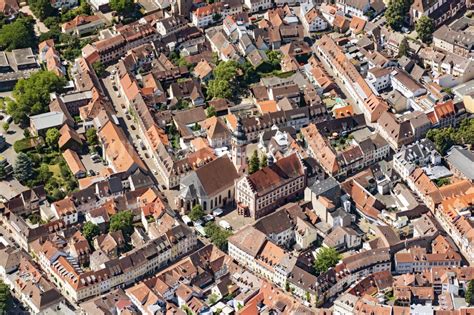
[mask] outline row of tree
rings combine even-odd
[[[255,149],[249,161],[249,174],[253,174],[254,173],[260,169],[266,167],[268,164],[267,156],[264,154],[259,158],[257,149],[256,151]]]
[[[399,31],[408,24],[409,11],[412,4],[414,0],[391,0],[389,3],[385,12],[385,17],[388,24],[394,31]],[[432,40],[432,34],[434,31],[435,26],[433,20],[427,16],[421,16],[417,21],[415,25],[415,29],[421,41],[425,43],[430,43]]]
[[[439,153],[443,155],[454,145],[474,145],[474,119],[470,119],[466,118],[460,122],[458,128],[454,128],[450,127],[446,128],[432,129],[428,131],[427,136],[435,145]]]

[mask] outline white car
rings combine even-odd
[[[186,225],[191,226],[193,225],[192,220],[186,215],[184,215],[181,217],[183,221]]]
[[[225,220],[221,220],[219,223],[219,226],[227,230],[231,230],[232,228],[230,224],[226,221]]]

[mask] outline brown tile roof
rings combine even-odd
[[[63,24],[62,27],[65,31],[75,28],[79,26],[95,22],[101,20],[100,16],[94,15],[90,16],[84,15],[78,15],[72,20]]]
[[[61,148],[71,140],[72,140],[79,144],[81,146],[83,142],[81,136],[73,129],[66,124],[59,130],[61,135],[58,141],[59,148]]]
[[[193,73],[198,77],[201,79],[203,79],[209,75],[213,70],[213,68],[209,62],[205,60],[201,60],[195,67]]]
[[[357,34],[363,31],[364,28],[366,23],[366,20],[363,19],[353,15],[350,24],[350,28],[353,33]]]
[[[266,240],[265,234],[256,229],[252,226],[246,226],[237,232],[229,238],[229,242],[236,246],[240,249],[253,257],[256,257]]]
[[[77,153],[76,152],[69,149],[66,149],[62,154],[63,157],[66,162],[72,173],[72,174],[77,175],[81,173],[86,173],[86,170],[84,166]]]
[[[304,175],[304,170],[301,162],[296,154],[293,154],[289,156],[281,159],[272,165],[259,170],[256,172],[248,176],[248,180],[252,186],[253,189],[258,193],[263,193],[270,189],[274,189],[289,180],[291,180]]]
[[[227,127],[226,125],[221,119],[214,116],[215,117],[212,117],[208,118],[201,123],[201,126],[206,130],[207,134],[208,139],[225,138],[230,137],[231,132],[230,131]]]
[[[110,120],[99,132],[99,136],[104,145],[105,153],[113,166],[114,166],[116,172],[126,172],[131,170],[135,166],[146,171],[146,167],[134,148],[129,142],[121,128],[116,125]]]
[[[59,216],[61,216],[71,214],[77,212],[77,210],[72,199],[68,198],[65,198],[65,199],[58,201],[54,202],[53,204]]]
[[[201,183],[203,188],[208,196],[211,196],[220,191],[234,185],[234,182],[239,176],[232,161],[226,156],[218,158],[199,168],[195,171]]]

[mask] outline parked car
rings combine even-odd
[[[92,156],[91,154],[91,158],[93,161],[97,161],[100,160],[100,156],[97,154],[93,154]]]
[[[223,214],[223,210],[220,208],[216,208],[212,213],[213,216],[216,217],[217,217]]]
[[[208,214],[204,216],[203,219],[206,223],[207,222],[214,220],[214,216],[212,214]]]
[[[181,217],[184,223],[189,226],[192,226],[193,224],[192,220],[188,217],[190,216],[184,215]]]
[[[225,220],[221,220],[219,223],[219,226],[227,230],[231,230],[232,228],[230,224],[226,221]]]

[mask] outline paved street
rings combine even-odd
[[[123,129],[129,138],[129,139],[144,162],[153,175],[157,183],[161,186],[165,182],[161,177],[157,171],[156,163],[152,157],[151,153],[141,149],[140,142],[143,137],[138,130],[138,126],[131,115],[129,115],[131,119],[127,119],[126,111],[128,111],[128,108],[124,106],[126,101],[123,95],[119,96],[117,92],[113,88],[112,79],[111,81],[112,76],[110,76],[105,79],[103,79],[103,83],[112,102],[114,106],[117,113],[117,117],[119,120]],[[112,72],[113,66],[108,68]]]

